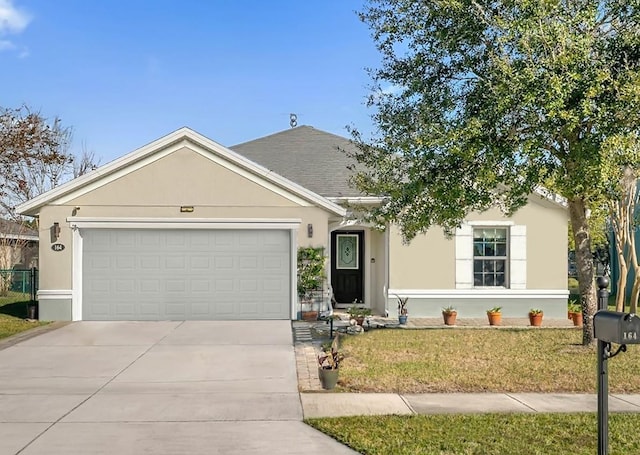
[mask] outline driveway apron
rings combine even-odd
[[[0,351],[0,454],[38,455],[43,454],[194,454],[293,454],[356,453],[302,423],[302,411],[298,392],[290,321],[234,321],[168,322],[77,322],[27,340]]]

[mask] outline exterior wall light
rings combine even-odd
[[[61,230],[60,226],[58,222],[54,222],[52,227],[51,228],[51,233],[52,241],[55,241],[59,239]]]

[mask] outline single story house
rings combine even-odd
[[[323,247],[327,258],[327,279],[338,303],[345,306],[359,300],[376,314],[395,313],[395,295],[410,296],[408,310],[412,317],[439,315],[442,306],[455,305],[461,317],[479,317],[489,307],[502,306],[504,317],[525,316],[531,306],[543,309],[547,317],[566,317],[567,289],[567,213],[562,203],[549,195],[531,195],[529,204],[508,219],[497,210],[471,215],[450,239],[436,228],[404,245],[395,225],[381,232],[353,218],[345,207],[351,203],[379,204],[380,198],[363,196],[349,187],[350,159],[338,149],[352,147],[350,140],[306,126],[300,126],[228,149],[188,128],[180,129],[95,170],[31,200],[18,207],[22,214],[40,218],[40,317],[44,320],[187,320],[296,319],[300,313],[296,285],[296,252],[299,247]]]

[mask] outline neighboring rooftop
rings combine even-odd
[[[354,150],[355,146],[353,142],[346,138],[316,129],[310,126],[303,125],[280,132],[261,138],[229,147],[232,150],[284,177],[324,197],[338,197],[363,196],[360,192],[350,187],[348,181],[353,172],[349,167],[355,165],[356,161],[345,154],[343,150]]]
[[[0,219],[0,238],[11,239],[38,240],[38,231],[31,228],[26,225],[12,221],[8,220]]]

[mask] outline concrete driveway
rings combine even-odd
[[[302,423],[302,412],[297,385],[290,321],[249,321],[245,322],[77,322],[40,335],[0,351],[0,453],[25,455],[120,454],[269,454],[275,452],[282,454],[351,454],[356,453]]]

